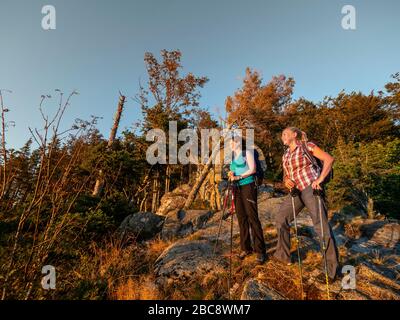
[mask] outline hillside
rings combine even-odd
[[[173,299],[228,299],[228,289],[230,245],[230,224],[229,220],[223,222],[220,240],[214,253],[215,244],[222,212],[214,212],[207,210],[195,210],[181,211],[177,208],[183,188],[166,195],[162,200],[164,215],[160,220],[163,225],[157,234],[157,220],[152,221],[155,227],[153,239],[142,242],[151,250],[156,245],[165,248],[155,260],[149,262],[151,266],[146,275],[141,276],[147,280],[138,282],[131,279],[120,283],[119,290],[115,297],[125,299],[146,299],[150,298]],[[400,299],[400,255],[400,226],[398,220],[377,219],[373,220],[364,218],[353,213],[339,212],[330,212],[330,219],[339,248],[341,265],[353,265],[356,271],[356,290],[341,290],[341,278],[330,285],[331,299],[345,300],[350,299]],[[231,299],[301,299],[300,281],[297,263],[287,266],[270,259],[263,265],[257,265],[254,256],[250,256],[241,261],[237,256],[239,252],[239,233],[236,217],[233,226],[233,248],[231,294]],[[303,264],[303,280],[306,299],[327,299],[323,266],[317,237],[314,236],[311,220],[306,212],[302,212],[299,218],[301,244],[300,248]],[[276,233],[273,223],[273,219],[283,198],[270,187],[265,187],[260,190],[258,200],[259,214],[263,227],[269,254],[273,253],[276,242]],[[149,226],[155,215],[148,213],[136,213]],[[297,261],[295,242],[292,241],[292,261]],[[128,233],[133,232],[126,220],[122,228]],[[140,236],[144,233],[140,232],[136,236]],[[175,196],[177,201],[171,201]]]

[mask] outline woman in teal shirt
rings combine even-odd
[[[235,181],[237,186],[235,189],[235,209],[239,223],[241,252],[239,256],[242,259],[254,251],[257,253],[257,261],[262,264],[266,259],[266,250],[262,227],[258,216],[257,199],[257,187],[255,183],[256,164],[254,157],[254,150],[248,150],[245,144],[245,140],[238,136],[232,139],[233,158],[230,167],[229,177],[231,181]],[[254,244],[254,248],[252,247],[250,235],[250,227]]]

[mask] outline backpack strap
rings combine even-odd
[[[310,154],[310,153],[305,143],[303,142],[301,142],[301,146],[304,154],[309,160],[312,164],[312,165],[316,167],[320,170],[322,169],[318,164],[314,156]]]
[[[302,142],[301,146],[303,150],[305,156],[310,160],[314,167],[318,168],[319,172],[319,174],[321,174],[323,167],[319,164],[314,156],[310,154],[306,145]],[[333,170],[332,167],[328,174],[325,178],[323,182],[323,184],[327,183],[328,182],[332,179],[333,179]]]
[[[259,185],[259,183],[257,175],[257,162],[256,155],[255,153],[257,152],[254,148],[254,154],[253,152],[254,158],[254,159],[256,167],[256,172],[251,176],[253,176],[256,187],[257,189]],[[246,150],[242,150],[242,155],[244,158],[247,163],[247,159],[246,156],[247,158]]]

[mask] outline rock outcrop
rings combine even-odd
[[[280,206],[282,203],[284,199],[284,197],[273,198],[270,193],[260,193],[257,200],[258,204],[258,209],[260,220],[263,223],[272,223],[275,221],[275,217],[279,210]]]
[[[250,279],[245,282],[243,290],[240,299],[243,300],[285,300],[285,298],[277,292],[274,290],[270,288],[260,281],[256,279]]]
[[[160,201],[160,206],[156,213],[159,215],[165,216],[166,215],[171,211],[179,209],[182,209],[190,191],[190,186],[186,185],[181,185],[183,186],[178,187],[172,191],[167,193],[163,195]]]
[[[174,284],[183,284],[194,277],[199,277],[203,276],[219,267],[226,268],[226,262],[220,256],[213,254],[213,247],[206,241],[193,241],[185,240],[176,242],[166,249],[159,257],[155,263],[155,269],[156,283],[158,286],[163,287]]]
[[[230,249],[230,219],[221,222],[222,211],[214,212],[207,210],[182,210],[178,208],[185,194],[173,191],[174,195],[167,195],[168,203],[162,205],[161,211],[165,217],[161,237],[168,240],[180,238],[163,252],[156,261],[154,271],[155,283],[159,289],[172,288],[174,293],[176,288],[185,292],[185,297],[191,298],[189,285],[197,284],[199,291],[203,290],[201,297],[213,290],[219,290],[217,294],[208,297],[228,298],[227,284]],[[378,220],[369,220],[351,213],[336,212],[330,215],[332,228],[339,247],[341,264],[355,266],[357,281],[357,290],[342,290],[340,277],[330,287],[332,299],[399,299],[400,295],[399,275],[400,271],[400,225],[398,221]],[[234,245],[233,268],[231,295],[234,299],[255,300],[268,300],[299,299],[301,295],[297,262],[289,266],[269,259],[264,265],[258,266],[253,255],[241,260],[236,256],[240,252],[239,241],[239,230],[236,216],[234,216],[232,236]],[[298,215],[300,246],[300,252],[303,263],[303,280],[307,285],[305,295],[308,299],[327,299],[322,256],[319,241],[314,231],[312,221],[306,210]],[[275,217],[284,198],[268,186],[259,190],[258,200],[259,216],[264,230],[268,255],[275,251],[276,242]],[[212,290],[208,287],[204,288],[204,279],[212,279],[218,283]],[[292,241],[293,261],[297,261],[296,243]],[[218,245],[215,244],[219,229]],[[174,196],[179,199],[174,203]]]
[[[139,212],[134,214],[127,216],[123,221],[118,229],[118,231],[121,235],[131,237],[137,240],[147,240],[153,237],[161,231],[164,220],[164,217],[158,215],[150,212]]]
[[[184,237],[192,233],[205,227],[208,220],[213,216],[213,212],[209,210],[181,210],[177,209],[169,212],[165,218],[165,222],[162,229],[161,235],[162,239],[167,240]]]

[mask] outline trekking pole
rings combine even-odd
[[[231,290],[232,272],[232,266],[233,246],[233,218],[235,210],[235,207],[234,202],[235,198],[234,192],[235,190],[233,185],[232,184],[231,195],[231,205],[230,212],[231,216],[230,231],[230,250],[229,269],[228,288],[228,299],[231,300]]]
[[[326,287],[327,295],[329,301],[330,299],[330,292],[328,274],[327,262],[326,253],[326,245],[325,241],[324,234],[322,219],[322,204],[321,197],[322,191],[317,189],[314,189],[314,196],[318,197],[319,215],[320,220],[321,236],[321,245],[323,254],[324,264],[325,273]]]
[[[222,212],[218,230],[216,241],[214,247],[213,253],[215,256],[216,249],[218,244],[222,226],[222,222],[223,222],[226,210],[230,192],[231,192],[231,183],[229,182],[227,189],[226,189],[223,203]]]
[[[298,235],[297,220],[294,200],[296,196],[299,196],[299,190],[295,188],[294,188],[290,190],[292,205],[294,220],[295,234],[297,250],[298,260],[298,264],[300,276],[301,296],[302,300],[304,300],[303,278],[302,265],[302,263],[300,253],[300,241]]]

